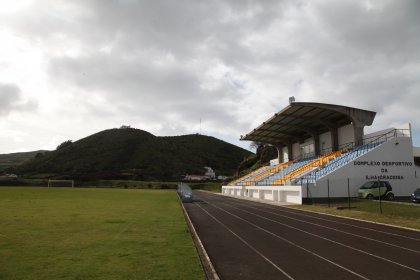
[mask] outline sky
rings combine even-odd
[[[411,122],[414,145],[420,145],[420,0],[297,0],[293,1],[269,0],[254,1],[214,0],[141,1],[131,0],[53,0],[0,0],[0,154],[44,149],[51,150],[66,140],[75,141],[100,131],[125,125],[148,131],[158,137],[199,133],[216,137],[247,149],[251,143],[238,139],[288,105],[289,96],[294,96],[296,101],[330,103],[360,108],[377,112],[373,126],[364,128],[367,133]]]

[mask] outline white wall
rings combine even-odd
[[[377,180],[377,176],[387,176],[390,178],[381,178],[379,179],[389,181],[396,196],[409,196],[416,186],[418,179],[415,178],[412,143],[411,138],[407,137],[400,137],[388,141],[366,154],[358,158],[317,181],[315,186],[310,187],[311,197],[327,197],[327,179],[329,180],[330,188],[330,197],[347,197],[347,178],[350,178],[350,196],[357,196],[357,191],[360,186],[367,181]],[[304,196],[306,196],[306,191],[304,186]],[[404,163],[401,165],[396,165],[400,162]]]
[[[345,144],[356,141],[354,139],[354,132],[353,125],[351,124],[349,124],[338,128],[338,143],[339,147],[344,144]]]
[[[324,154],[330,151],[331,151],[332,144],[331,139],[331,133],[330,131],[319,135],[319,139],[320,145],[321,154]],[[328,151],[324,149],[329,149]]]
[[[230,195],[250,198],[263,200],[267,200],[277,202],[283,202],[297,204],[302,204],[302,186],[246,186],[222,186],[222,193],[226,195]]]
[[[288,156],[288,152],[287,147],[283,147],[282,149],[283,155],[283,162],[285,162],[289,161]]]
[[[300,155],[300,144],[297,142],[292,145],[293,154],[293,158],[295,159],[299,157]]]

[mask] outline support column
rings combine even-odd
[[[287,144],[288,154],[288,161],[292,161],[293,159],[293,144],[292,142],[288,142]]]
[[[365,126],[363,123],[355,121],[353,121],[354,136],[355,146],[359,146],[363,145],[364,127]]]
[[[314,133],[313,135],[314,141],[314,148],[315,156],[319,156],[321,154],[320,151],[320,144],[319,135],[318,133]]]
[[[283,163],[284,162],[283,149],[284,146],[283,143],[278,143],[280,144],[276,144],[275,146],[278,152],[278,157],[279,163]]]
[[[337,127],[332,127],[331,129],[330,127],[331,138],[331,142],[332,152],[337,151],[338,149],[338,131]]]

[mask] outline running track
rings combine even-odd
[[[420,280],[420,232],[412,231],[341,218],[295,210],[284,207],[270,205],[202,192],[194,192],[194,203],[183,204],[218,274],[221,279],[380,279],[390,279],[401,280],[411,279]]]

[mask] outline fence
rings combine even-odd
[[[367,178],[367,176],[363,177],[349,177],[331,180],[332,179],[320,180],[316,184],[309,181],[305,181],[301,182],[303,198],[303,204],[318,204],[330,207],[352,209],[360,207],[366,207],[368,202],[371,205],[368,207],[377,207],[377,211],[381,213],[386,210],[389,201],[393,201],[406,203],[410,203],[410,197],[414,190],[420,186],[420,179],[415,175],[401,175],[397,176],[380,177],[374,176]]]

